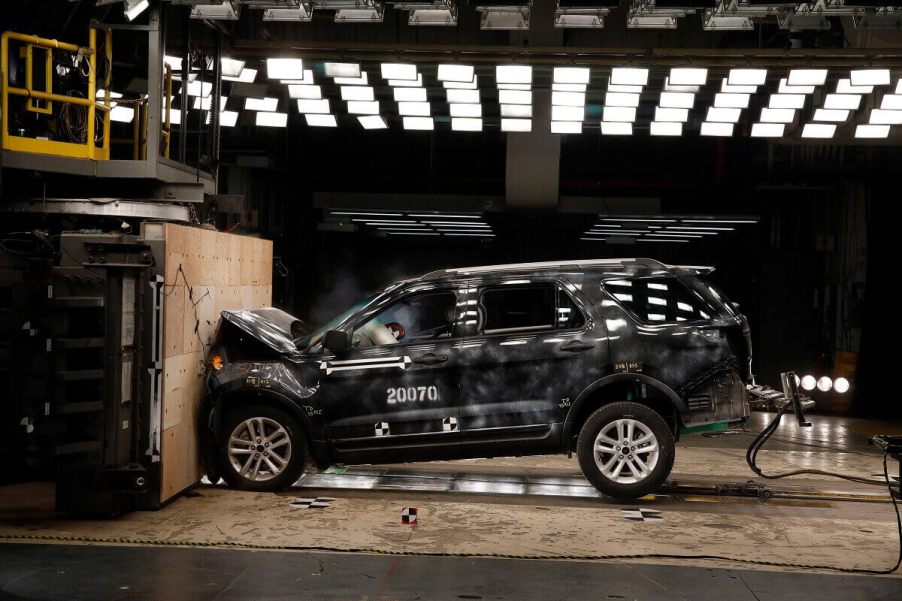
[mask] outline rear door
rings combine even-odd
[[[578,393],[596,377],[606,348],[606,340],[595,332],[596,325],[588,306],[581,300],[575,287],[558,280],[518,278],[485,282],[469,290],[468,304],[476,310],[475,331],[461,343],[459,362],[461,369],[461,439],[463,456],[475,456],[558,451],[563,422],[571,403]]]
[[[323,405],[323,414],[338,460],[347,463],[362,463],[455,458],[459,455],[458,406],[459,399],[458,356],[460,340],[456,332],[457,291],[449,288],[410,291],[368,314],[348,328],[352,333],[352,351],[339,356],[324,355],[320,365],[320,395]]]

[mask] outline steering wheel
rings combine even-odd
[[[396,322],[390,322],[385,324],[385,326],[389,331],[394,339],[397,340],[403,339],[405,336],[405,329],[400,323]]]

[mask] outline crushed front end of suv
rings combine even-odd
[[[231,486],[253,490],[274,490],[292,485],[309,465],[384,463],[575,452],[586,478],[604,494],[621,498],[638,498],[659,488],[671,471],[679,433],[743,421],[750,413],[746,386],[751,380],[751,350],[747,321],[717,289],[704,280],[710,268],[669,266],[647,258],[502,265],[443,270],[394,284],[356,304],[313,332],[293,316],[274,308],[224,312],[211,355],[211,368],[203,413],[208,473],[222,476]]]

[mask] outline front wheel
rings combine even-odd
[[[265,405],[250,405],[229,412],[223,420],[220,440],[218,446],[219,472],[230,486],[244,490],[263,491],[280,490],[292,485],[301,475],[305,466],[307,453],[305,436],[296,419],[283,410]]]
[[[665,480],[672,469],[675,452],[675,445],[672,433],[664,420],[658,413],[646,406],[631,402],[618,402],[601,407],[588,418],[580,432],[577,445],[577,454],[582,471],[588,480],[601,492],[611,497],[627,499],[637,498],[656,491]]]

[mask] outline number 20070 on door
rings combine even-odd
[[[412,387],[396,387],[387,389],[387,404],[393,404],[409,402],[435,401],[439,399],[439,394],[436,386],[420,386]]]

